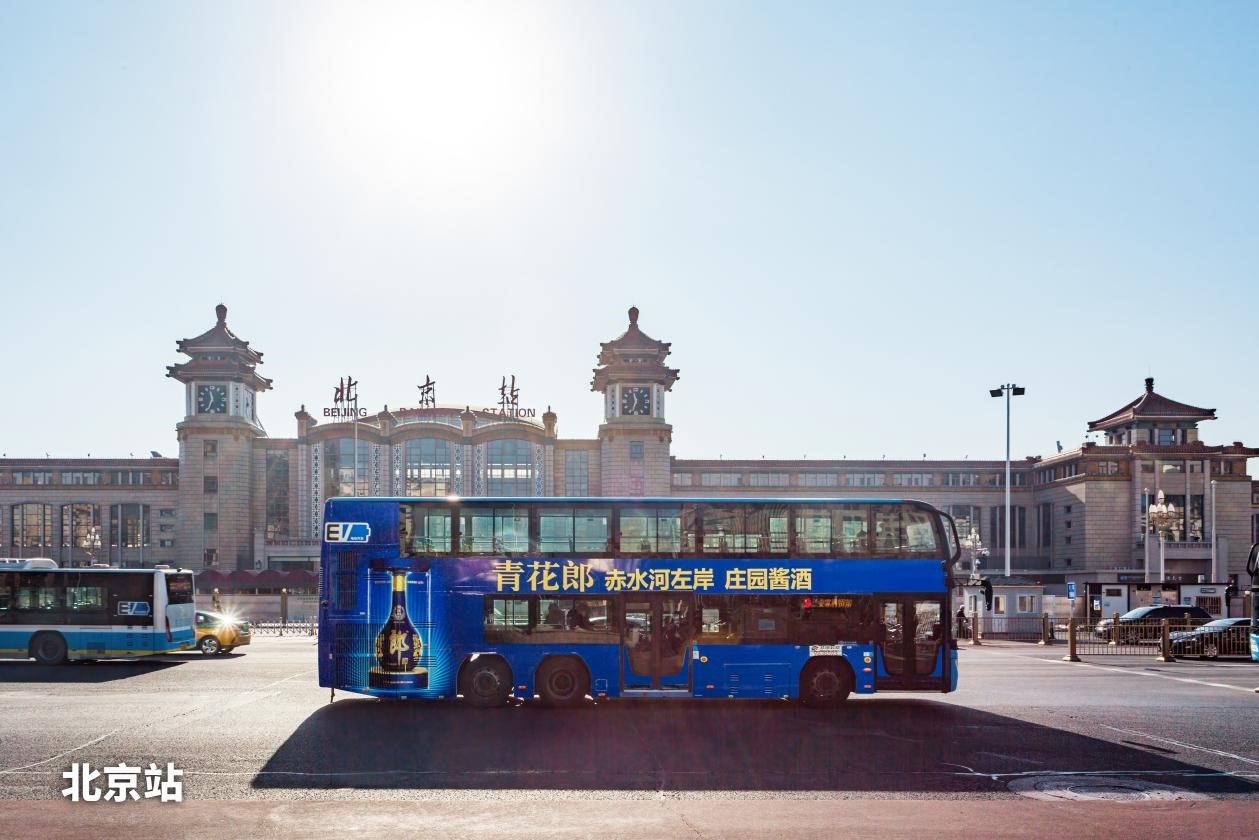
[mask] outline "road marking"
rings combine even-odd
[[[1216,683],[1185,677],[1178,677],[1160,673],[1153,673],[1149,671],[1137,671],[1116,667],[1083,662],[1067,662],[1057,659],[1050,659],[1039,657],[1031,657],[1039,661],[1055,664],[1062,664],[1080,667],[1092,668],[1136,676],[1143,676],[1211,687],[1215,687],[1250,693],[1254,693],[1254,688]],[[1009,655],[1013,658],[1029,658],[1013,655]]]
[[[271,687],[308,674],[314,673],[316,669],[306,669],[288,677],[280,679],[268,684],[254,688],[247,689],[241,693],[246,694],[252,692],[258,692]]]
[[[30,764],[4,770],[0,770],[0,775],[17,772],[48,763],[72,753],[90,746],[108,738],[114,735],[121,730],[115,729],[107,733],[81,745],[77,746],[46,759]]]
[[[1160,736],[1153,735],[1135,730],[1121,728],[1103,724],[1098,724],[1104,728],[1121,733],[1139,736],[1147,739],[1161,742],[1184,748],[1192,749],[1240,761],[1249,764],[1259,766],[1259,760],[1254,759],[1228,752],[1200,746]]]
[[[1123,776],[1146,776],[1200,778],[1216,778],[1220,777],[1249,779],[1259,778],[1259,774],[1241,771],[1163,770],[1055,770],[992,772],[981,771],[965,765],[945,762],[944,766],[960,768],[960,771],[951,771],[951,775],[984,777],[998,782],[1002,778],[1018,778],[1044,776],[1091,776],[1100,777]]]

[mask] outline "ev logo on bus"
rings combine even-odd
[[[325,524],[325,541],[335,543],[368,543],[371,531],[369,524],[364,522],[357,522],[343,523],[331,522]]]
[[[118,615],[136,617],[151,615],[151,605],[146,601],[118,601]]]

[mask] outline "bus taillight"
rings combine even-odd
[[[172,643],[173,639],[173,635],[169,616],[167,616],[165,620],[167,641]]]

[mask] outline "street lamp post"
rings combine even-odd
[[[1010,400],[1012,396],[1019,396],[1025,394],[1026,388],[1012,384],[1006,384],[990,390],[990,397],[999,398],[1004,395],[1006,400],[1006,436],[1005,481],[1004,544],[1005,576],[1009,577],[1011,573],[1011,535],[1012,531],[1011,512],[1011,475],[1010,452]]]
[[[1210,483],[1211,497],[1211,528],[1210,537],[1211,541],[1210,558],[1210,575],[1209,582],[1215,583],[1218,579],[1218,561],[1216,527],[1216,493],[1217,481],[1212,479]]]
[[[1142,532],[1141,542],[1144,560],[1145,582],[1149,583],[1153,582],[1150,553],[1150,535],[1152,531],[1152,525],[1149,519],[1150,495],[1149,488],[1143,488],[1141,509],[1143,513]]]
[[[82,541],[82,546],[88,557],[89,566],[95,564],[96,559],[96,555],[101,546],[100,526],[94,525],[90,525],[88,531]]]
[[[1164,532],[1175,527],[1179,522],[1180,515],[1172,503],[1166,503],[1163,491],[1159,490],[1155,504],[1148,505],[1147,516],[1151,528],[1157,536],[1159,548],[1159,578],[1157,582],[1162,583],[1166,580],[1164,537]],[[1156,582],[1151,580],[1147,549],[1147,567],[1146,572],[1147,582]]]

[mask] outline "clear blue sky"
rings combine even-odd
[[[293,436],[296,407],[328,405],[336,378],[353,374],[364,406],[414,404],[417,383],[432,375],[442,402],[492,404],[502,374],[517,375],[523,405],[554,406],[564,437],[595,437],[603,406],[588,384],[599,344],[624,330],[628,306],[639,306],[643,330],[672,344],[681,376],[668,403],[678,457],[1003,458],[1004,408],[986,389],[1012,380],[1029,388],[1014,404],[1014,457],[1080,444],[1086,424],[1138,396],[1148,374],[1166,396],[1219,410],[1204,438],[1259,444],[1259,316],[1253,275],[1259,262],[1259,3],[561,3],[21,3],[0,1],[0,252],[5,380],[0,408],[0,450],[11,456],[175,454],[182,387],[163,376],[179,340],[210,328],[219,301],[229,306],[229,326],[266,354],[260,372],[276,381],[258,405],[271,435]]]

